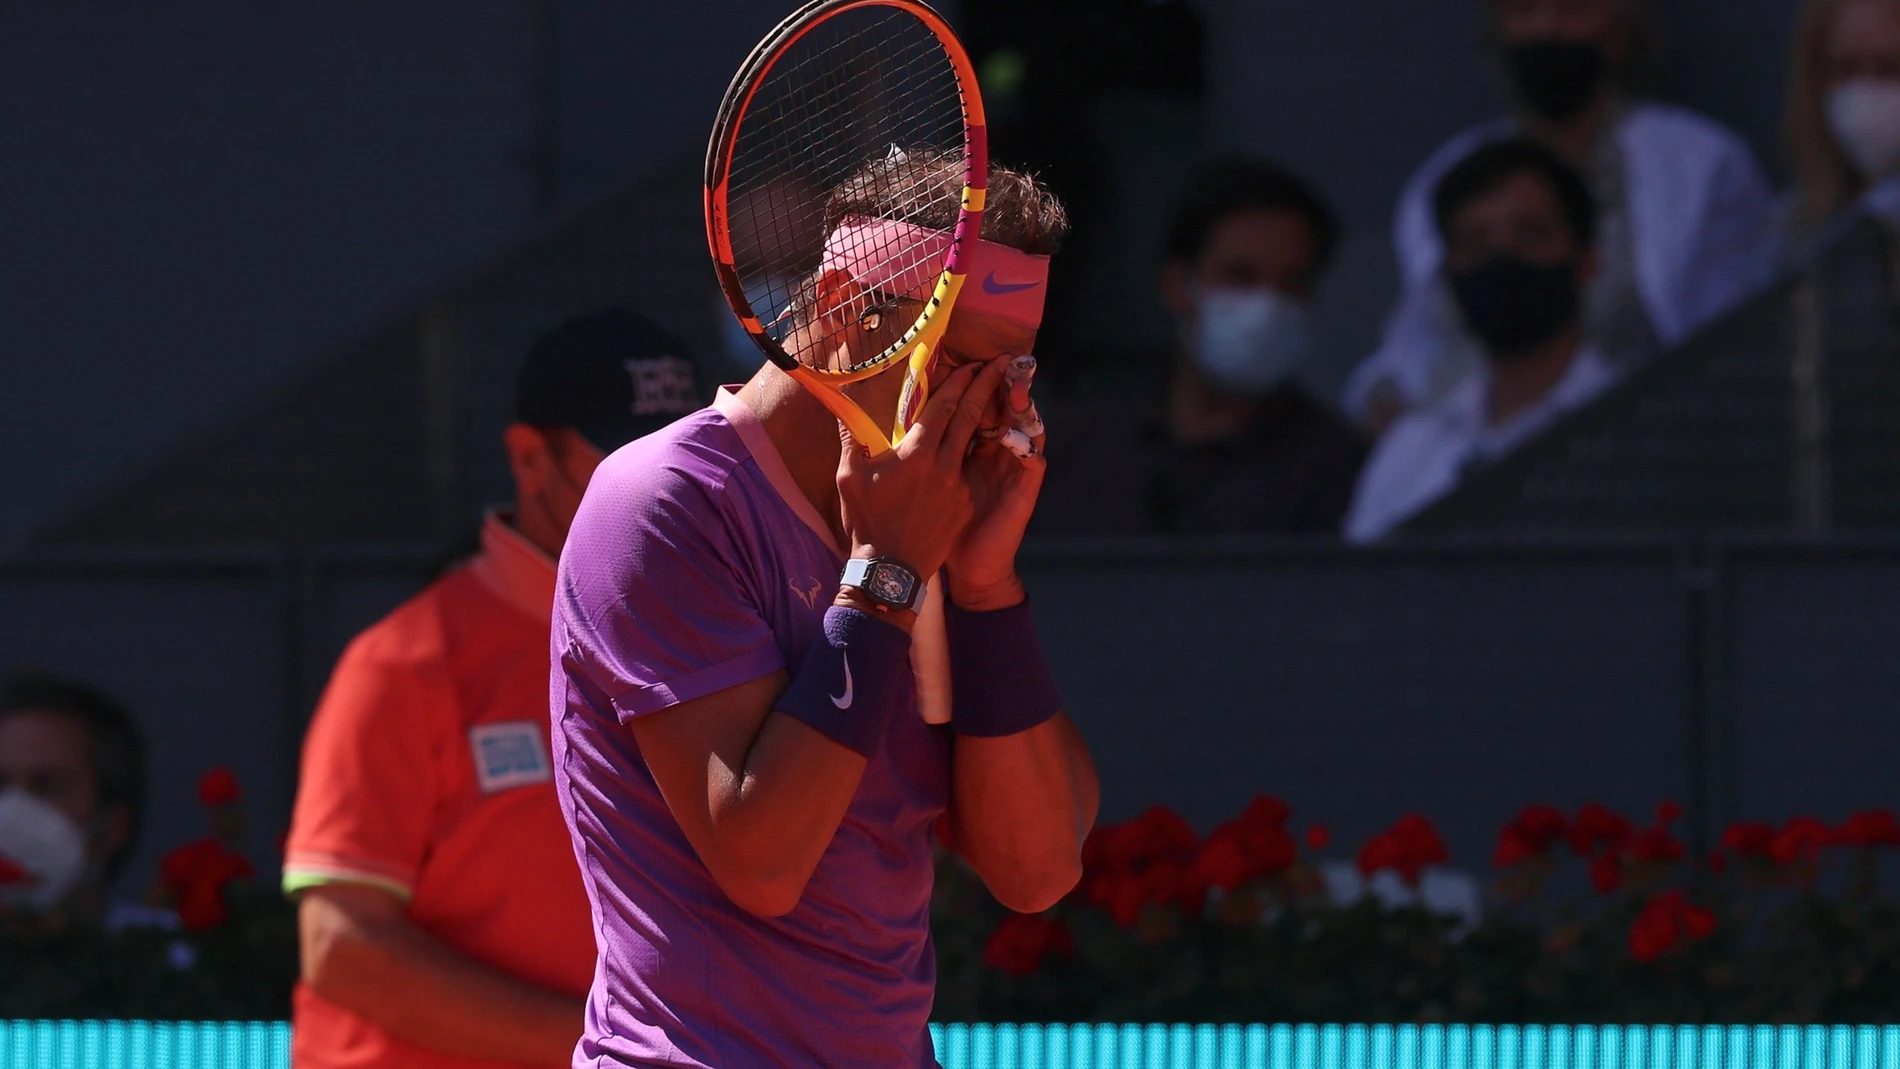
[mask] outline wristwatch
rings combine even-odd
[[[914,610],[924,597],[925,585],[916,571],[894,558],[874,557],[866,559],[855,558],[848,561],[842,574],[841,585],[857,589],[880,606],[901,610]]]

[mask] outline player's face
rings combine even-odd
[[[1582,251],[1569,228],[1554,192],[1538,175],[1521,171],[1458,210],[1451,219],[1447,235],[1446,268],[1452,274],[1475,267],[1493,256],[1504,254],[1540,264],[1553,264],[1576,259]]]
[[[1830,86],[1861,79],[1900,81],[1900,4],[1892,0],[1856,0],[1842,9],[1835,21],[1827,41],[1827,70]]]
[[[966,363],[987,361],[999,356],[1013,356],[1033,353],[1038,330],[978,312],[960,307],[953,312],[943,340],[942,355],[945,364],[952,367]]]

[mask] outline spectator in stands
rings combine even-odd
[[[1585,333],[1602,358],[1623,367],[1671,346],[1748,294],[1760,277],[1757,265],[1772,210],[1765,180],[1740,138],[1705,118],[1632,95],[1656,40],[1647,0],[1484,0],[1497,52],[1508,78],[1515,114],[1465,130],[1436,151],[1409,180],[1395,209],[1394,239],[1402,290],[1377,350],[1351,375],[1343,399],[1347,412],[1377,432],[1404,410],[1438,399],[1479,368],[1478,346],[1461,328],[1455,306],[1438,283],[1444,248],[1431,217],[1430,194],[1450,167],[1483,144],[1517,136],[1531,138],[1583,172],[1599,207],[1599,268],[1584,302]]]
[[[286,850],[284,889],[298,898],[303,978],[295,997],[294,1061],[301,1067],[370,1066],[568,1065],[579,1037],[596,955],[590,913],[553,786],[547,715],[550,625],[557,559],[592,472],[608,452],[700,406],[693,363],[662,329],[628,311],[612,310],[569,320],[531,350],[517,380],[515,421],[502,435],[516,486],[515,507],[486,517],[479,553],[356,638],[342,656],[318,707],[304,748],[301,781]]]
[[[1437,402],[1401,417],[1378,443],[1357,488],[1344,532],[1353,541],[1372,541],[1456,486],[1471,465],[1493,461],[1514,449],[1566,411],[1587,402],[1615,380],[1616,370],[1587,338],[1584,303],[1599,265],[1595,209],[1585,178],[1552,151],[1527,138],[1486,144],[1449,170],[1433,193],[1433,212],[1446,252],[1440,276],[1458,308],[1462,324],[1480,342],[1483,369]]]
[[[1770,258],[1772,269],[1798,267],[1867,213],[1900,223],[1900,0],[1808,0],[1795,41],[1786,134],[1797,184],[1784,210],[1782,231]]]
[[[114,914],[121,908],[137,911],[137,907],[112,902],[109,890],[136,841],[144,805],[145,783],[144,750],[140,733],[124,706],[90,688],[48,676],[24,673],[0,688],[0,913],[33,914],[30,923],[54,930],[73,924],[117,924]]]
[[[1316,401],[1294,379],[1318,347],[1309,305],[1335,245],[1337,224],[1330,208],[1304,183],[1273,166],[1237,158],[1212,164],[1194,183],[1173,217],[1160,281],[1163,300],[1177,325],[1177,344],[1162,368],[1050,416],[1063,429],[1060,456],[1053,457],[1034,523],[1036,532],[1050,534],[1225,533],[1334,534],[1367,448],[1358,433]]]

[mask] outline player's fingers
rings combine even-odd
[[[982,363],[980,370],[964,392],[951,416],[938,449],[939,459],[954,467],[960,467],[972,440],[986,413],[994,402],[1004,375],[1006,360],[999,358]]]
[[[865,450],[856,440],[841,419],[838,424],[841,447],[838,477],[841,482],[853,476],[865,458]]]
[[[976,364],[958,366],[936,386],[903,442],[906,452],[936,451],[960,403],[980,369]]]

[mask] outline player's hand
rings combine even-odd
[[[983,407],[968,397],[983,368],[973,364],[954,370],[931,396],[911,429],[897,446],[876,457],[870,457],[840,424],[842,451],[837,474],[841,519],[854,558],[878,556],[895,558],[927,578],[940,569],[975,512],[970,491],[963,465]]]
[[[959,607],[972,611],[986,611],[1018,605],[1025,595],[1015,567],[1016,556],[1034,509],[1047,468],[1042,451],[1047,436],[1037,424],[1027,456],[1018,456],[1001,436],[1033,419],[1029,377],[1005,378],[1013,357],[1001,356],[985,363],[981,374],[965,393],[963,405],[976,405],[996,433],[978,436],[963,465],[975,514],[946,560],[949,596]]]

